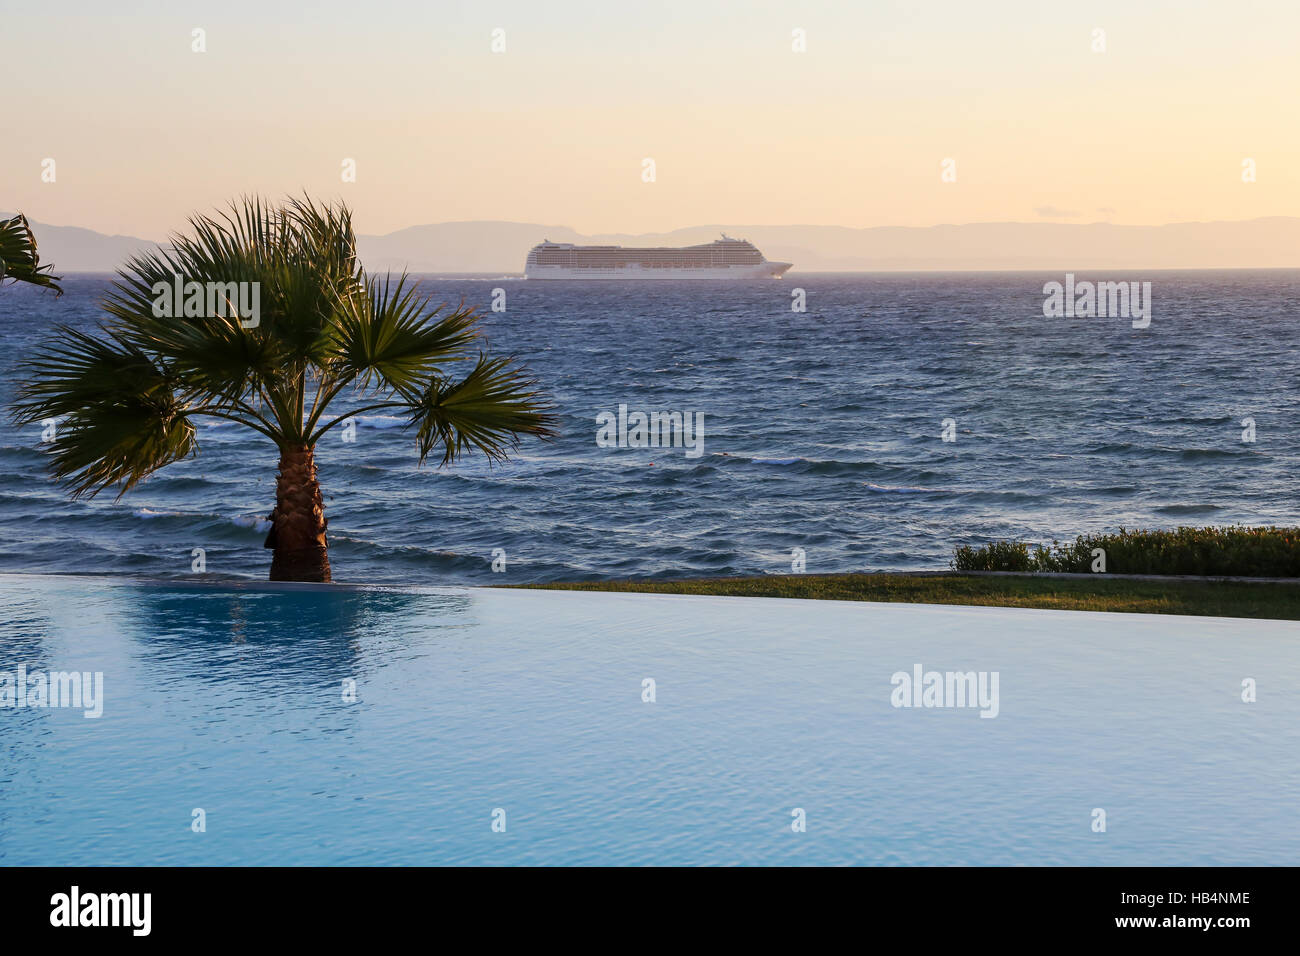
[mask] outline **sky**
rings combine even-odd
[[[820,224],[856,227],[1000,221],[1159,223],[1300,215],[1300,4],[1292,0],[931,0],[841,0],[837,2],[556,0],[225,2],[67,0],[51,6],[0,0],[5,89],[0,134],[0,209],[19,209],[38,221],[158,239],[240,195],[302,193],[349,202],[359,231],[379,234],[433,221],[506,220],[569,226],[585,233],[642,233],[707,223]],[[355,162],[355,181],[343,181],[346,160]],[[804,31],[806,51],[795,52],[795,30]],[[1242,181],[1245,161],[1253,162],[1254,182]],[[205,52],[195,52],[194,30],[202,30]]]

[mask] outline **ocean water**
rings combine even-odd
[[[805,549],[808,572],[945,567],[955,546],[1009,537],[1039,542],[1117,527],[1244,522],[1294,524],[1300,517],[1294,482],[1300,466],[1300,349],[1294,332],[1300,307],[1300,270],[1080,274],[1080,278],[1152,281],[1151,327],[1135,331],[1127,319],[1045,319],[1042,312],[1044,274],[789,275],[783,282],[646,284],[531,283],[502,277],[426,279],[437,299],[489,308],[494,288],[505,290],[506,312],[485,312],[489,347],[524,359],[559,408],[561,436],[551,444],[528,440],[511,463],[491,468],[481,460],[417,469],[414,443],[394,416],[363,416],[351,444],[335,429],[318,449],[335,577],[344,582],[432,584],[787,572],[794,548]],[[204,424],[198,458],[169,467],[121,499],[70,500],[44,476],[40,426],[0,430],[0,570],[179,577],[190,575],[192,548],[205,548],[209,576],[264,579],[271,557],[261,546],[274,494],[276,452],[262,437],[227,424]],[[0,289],[0,401],[7,403],[31,348],[59,321],[83,328],[97,322],[105,277],[72,276],[61,300],[16,286]],[[632,410],[703,414],[703,450],[598,448],[596,418],[623,405]],[[806,290],[807,312],[790,310],[794,288]],[[944,419],[955,420],[956,442],[941,441]],[[495,548],[505,550],[505,572],[490,570]],[[1256,442],[1241,441],[1246,418],[1255,422]]]
[[[829,602],[753,599],[460,588],[287,590],[256,586],[144,585],[116,578],[0,574],[1,671],[60,672],[102,673],[102,715],[89,720],[76,708],[0,708],[0,865],[592,864],[1292,865],[1299,855],[1300,626],[1292,622]],[[998,673],[997,717],[984,719],[977,708],[895,708],[892,675],[924,670]],[[1258,681],[1256,702],[1240,699],[1245,678]]]

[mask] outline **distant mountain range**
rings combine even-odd
[[[983,223],[921,227],[852,228],[835,226],[723,224],[682,228],[668,233],[585,235],[563,226],[493,221],[452,222],[409,227],[386,235],[363,235],[358,238],[359,252],[369,270],[520,274],[528,248],[544,239],[574,243],[679,246],[711,241],[722,232],[754,242],[769,259],[794,262],[794,271],[1082,270],[1111,269],[1300,267],[1300,217],[1269,217],[1238,221],[1194,222],[1154,226],[1046,223]],[[119,235],[110,236],[82,228],[34,223],[43,262],[52,262],[60,273],[114,271],[132,252],[152,245],[149,240]]]
[[[114,272],[132,254],[154,244],[150,241],[131,236],[108,235],[80,227],[50,225],[32,220],[30,224],[37,240],[38,250],[42,265],[52,264],[60,275],[72,272]],[[9,218],[14,213],[0,211],[0,219]]]

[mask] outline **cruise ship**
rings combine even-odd
[[[722,238],[709,243],[678,248],[665,247],[631,248],[616,246],[586,246],[546,241],[532,248],[526,258],[525,277],[531,279],[593,279],[616,280],[734,279],[779,278],[791,267],[792,263],[768,261],[751,242],[731,238],[723,234]]]

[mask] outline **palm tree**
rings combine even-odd
[[[218,216],[194,216],[189,234],[174,235],[170,246],[135,256],[123,268],[103,306],[112,318],[93,335],[63,326],[36,357],[12,411],[18,424],[62,418],[51,448],[51,471],[78,498],[116,486],[120,496],[159,468],[198,453],[196,418],[210,416],[243,424],[275,442],[279,452],[277,491],[266,547],[273,549],[270,580],[330,581],[325,519],[314,454],[322,435],[357,415],[382,409],[404,415],[416,439],[420,464],[436,449],[444,465],[473,450],[502,461],[523,435],[550,437],[555,419],[523,370],[510,359],[475,354],[478,316],[464,306],[444,315],[405,277],[369,278],[358,262],[348,207],[294,199],[276,207],[246,198]],[[202,307],[161,306],[171,290],[192,288],[219,289]],[[347,389],[361,397],[351,410],[325,418],[330,404]],[[454,363],[466,363],[459,378],[449,374]],[[241,310],[247,289],[256,309]]]
[[[57,296],[63,293],[58,283],[60,277],[52,275],[53,266],[40,266],[36,238],[25,216],[19,214],[9,219],[0,219],[0,281],[7,278],[53,289]]]

